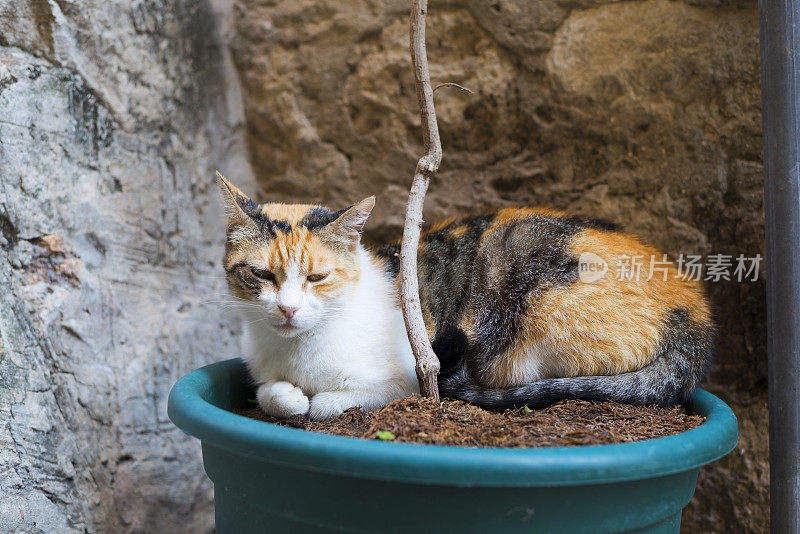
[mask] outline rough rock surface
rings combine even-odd
[[[456,0],[432,3],[428,24],[428,50],[433,83],[456,82],[475,91],[470,95],[448,87],[435,92],[445,154],[442,172],[432,185],[425,205],[428,218],[510,204],[542,204],[621,221],[628,229],[672,254],[763,254],[763,212],[757,10],[755,2],[640,0],[618,3],[587,0]],[[407,47],[407,4],[388,0],[345,2],[334,0],[238,0],[233,54],[243,85],[250,154],[263,200],[321,201],[340,208],[373,193],[379,198],[369,229],[372,239],[398,236],[413,169],[423,147]],[[764,277],[755,282],[708,282],[719,325],[718,357],[706,387],[730,403],[740,420],[742,442],[734,453],[702,472],[696,496],[684,515],[685,532],[763,532],[768,522],[767,412]]]
[[[219,272],[222,228],[214,183],[214,169],[221,166],[248,185],[250,168],[245,155],[241,92],[225,41],[232,17],[227,2],[161,0],[20,2],[1,0],[0,5],[0,532],[205,532],[213,529],[212,490],[201,468],[199,445],[171,425],[166,414],[166,397],[172,382],[191,369],[236,353],[235,325],[212,300],[225,290]]]

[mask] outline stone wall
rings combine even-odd
[[[241,92],[225,41],[232,16],[227,2],[153,0],[24,2],[0,0],[0,532],[205,532],[213,530],[212,489],[201,468],[199,444],[175,428],[166,416],[166,396],[174,380],[198,366],[237,354],[234,323],[214,301],[225,291],[219,268],[224,233],[214,182],[214,168],[225,168],[247,186],[251,177],[245,155]]]
[[[444,87],[435,93],[445,155],[441,174],[432,184],[426,204],[427,219],[504,205],[541,204],[621,221],[628,230],[672,254],[764,254],[757,10],[755,2],[641,0],[618,3],[587,0],[456,0],[430,3],[428,50],[433,83],[455,82],[473,90],[472,95]],[[407,47],[407,3],[392,1],[301,0],[294,2],[240,0],[235,5],[234,59],[243,84],[249,149],[262,200],[321,201],[338,209],[373,193],[379,201],[369,226],[369,237],[378,241],[399,235],[408,188],[417,158],[422,154],[420,126]],[[685,532],[764,532],[768,519],[767,414],[764,277],[755,282],[708,283],[719,326],[718,357],[706,387],[730,403],[740,420],[741,440],[736,452],[702,472],[696,497],[684,515]]]

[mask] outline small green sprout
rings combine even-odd
[[[397,437],[391,432],[389,431],[385,431],[377,430],[379,431],[375,431],[375,437],[376,437],[381,440],[393,440]]]
[[[527,405],[523,407],[523,413],[527,414],[532,412],[534,410],[530,409]]]

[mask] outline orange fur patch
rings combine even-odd
[[[543,207],[511,207],[498,210],[492,224],[487,230],[487,234],[501,227],[512,223],[524,218],[537,216],[548,217],[567,217],[572,215],[565,212]]]
[[[455,217],[451,217],[438,221],[434,223],[428,228],[422,231],[420,235],[425,235],[431,233],[440,231],[451,224],[455,221]]]
[[[301,204],[293,204],[273,203],[264,205],[261,209],[261,213],[270,219],[287,221],[290,225],[294,226],[298,223],[313,209],[319,207],[315,205]]]
[[[449,233],[450,237],[456,239],[461,237],[469,231],[470,227],[467,225],[459,225],[452,229],[451,229]]]

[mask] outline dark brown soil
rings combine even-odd
[[[364,412],[357,408],[352,408],[335,418],[325,422],[312,422],[300,416],[282,420],[267,416],[257,407],[247,410],[235,410],[239,414],[270,423],[318,432],[369,439],[382,439],[391,441],[475,447],[545,447],[608,444],[637,441],[671,435],[697,427],[705,421],[704,417],[689,414],[681,407],[667,408],[634,406],[609,402],[563,401],[542,410],[531,411],[526,409],[508,410],[502,413],[488,411],[460,401],[448,400],[436,402],[429,398],[414,396],[397,400],[382,408]]]

